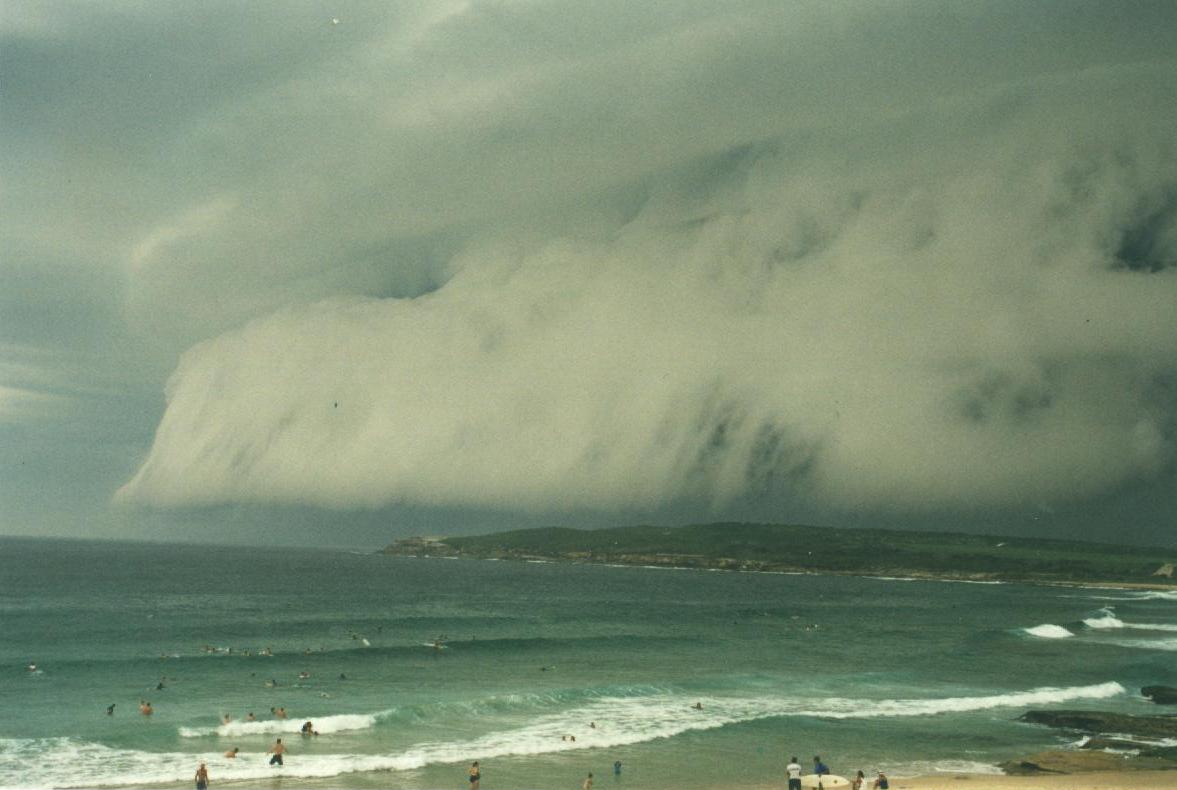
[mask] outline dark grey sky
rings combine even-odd
[[[997,531],[1177,545],[1174,434],[1177,411],[1177,6],[1168,2],[446,2],[8,3],[0,27],[0,533],[377,545],[400,532],[444,533],[554,523],[581,525],[738,519]]]

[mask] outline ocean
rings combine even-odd
[[[190,787],[197,762],[207,760],[213,786],[280,787],[461,788],[472,760],[482,763],[482,788],[576,788],[589,771],[600,786],[662,789],[782,784],[783,764],[794,754],[807,766],[816,754],[842,776],[882,769],[894,776],[996,770],[996,762],[1067,744],[1073,737],[1015,720],[1029,708],[1076,707],[1144,714],[1164,711],[1138,696],[1142,684],[1177,685],[1177,593],[565,564],[397,558],[362,552],[2,538],[0,553],[0,788]],[[280,736],[289,747],[284,765],[271,767],[264,751]],[[139,714],[139,700],[151,701],[153,716]],[[319,735],[299,735],[308,720]]]

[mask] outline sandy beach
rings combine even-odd
[[[1038,776],[1015,776],[984,774],[947,774],[906,778],[891,777],[890,784],[891,790],[1124,790],[1128,788],[1144,790],[1169,790],[1177,785],[1177,770],[1135,770],[1120,772],[1096,772],[1069,774],[1046,774]],[[386,787],[387,775],[378,772],[349,774],[330,778],[296,779],[297,786],[308,788],[371,788]],[[781,790],[785,784],[781,781],[736,786],[719,784],[713,790]],[[284,783],[276,777],[265,781],[232,782],[230,786],[240,788],[274,788]],[[134,790],[150,790],[161,785],[138,785]],[[184,782],[170,787],[189,787],[190,783]],[[570,777],[569,787],[575,785],[574,777]],[[622,787],[611,782],[607,786]]]
[[[1038,776],[1016,776],[961,774],[919,777],[907,779],[893,779],[890,784],[893,789],[924,790],[947,788],[966,788],[970,790],[1121,790],[1125,788],[1172,788],[1177,786],[1177,771],[1133,771],[1070,774],[1046,774]]]

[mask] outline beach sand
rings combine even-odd
[[[1119,772],[1102,772],[1071,774],[1050,774],[1027,776],[1017,776],[956,774],[905,779],[892,779],[890,785],[893,790],[942,790],[946,788],[958,788],[962,790],[1122,790],[1128,788],[1162,789],[1169,790],[1177,786],[1177,771],[1145,771],[1134,770]]]
[[[946,774],[908,778],[890,777],[891,790],[1168,790],[1177,787],[1177,770],[1131,770],[1021,776],[982,774]],[[387,787],[387,775],[382,772],[366,772],[326,778],[283,780],[277,777],[267,780],[256,780],[230,783],[234,788],[266,788],[270,790],[283,786],[320,789],[333,788],[361,789]],[[782,790],[784,783],[779,782],[717,786],[713,790]],[[575,786],[580,783],[577,776],[560,786]],[[602,787],[615,787],[610,780]]]
[[[1100,772],[1022,776],[982,774],[947,774],[909,778],[890,778],[890,790],[1137,790],[1171,790],[1177,786],[1177,770],[1133,770],[1121,772]],[[758,784],[741,790],[781,790],[783,782]]]

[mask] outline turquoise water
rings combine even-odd
[[[197,761],[207,759],[215,786],[231,780],[260,785],[281,774],[285,787],[461,788],[470,760],[483,762],[483,788],[573,788],[591,770],[601,785],[690,788],[777,782],[784,759],[819,754],[839,774],[882,769],[896,775],[991,768],[995,762],[1068,742],[1063,735],[1013,721],[1030,707],[1081,707],[1149,714],[1160,710],[1137,696],[1141,684],[1177,685],[1177,594],[876,579],[390,557],[325,550],[236,548],[0,539],[0,787],[189,786]],[[270,768],[264,753],[278,736],[290,745],[285,767]],[[309,718],[321,735],[303,739],[297,729]],[[139,699],[151,700],[154,716],[138,714]],[[242,751],[235,761],[220,756],[234,745]],[[285,722],[269,714],[279,706],[290,712]]]

